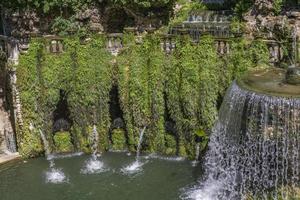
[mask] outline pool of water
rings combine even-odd
[[[125,153],[106,153],[97,159],[101,162],[101,170],[91,170],[86,173],[87,167],[91,158],[89,155],[84,155],[66,158],[54,158],[55,168],[65,175],[64,181],[55,183],[47,181],[47,175],[51,170],[49,165],[49,161],[44,158],[31,159],[26,162],[22,161],[18,161],[0,166],[0,199],[3,200],[173,200],[180,199],[183,189],[190,185],[195,184],[202,174],[200,167],[193,167],[190,161],[179,159],[167,159],[162,157],[150,156],[142,156],[139,162],[143,163],[138,170],[129,172],[123,169],[129,168],[135,161],[134,155],[129,156]]]

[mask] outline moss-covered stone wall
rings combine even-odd
[[[203,143],[200,149],[204,150],[207,143],[207,138],[217,116],[218,108],[226,89],[234,78],[238,77],[247,70],[259,66],[265,66],[268,62],[268,50],[263,42],[257,41],[232,40],[231,49],[229,54],[221,56],[217,53],[213,39],[209,37],[204,37],[199,44],[192,43],[188,37],[176,39],[176,49],[169,55],[161,50],[160,37],[155,34],[144,35],[142,44],[137,44],[133,35],[124,35],[124,49],[115,59],[106,50],[105,40],[103,36],[94,36],[88,41],[83,44],[79,38],[65,38],[63,42],[65,46],[64,52],[55,54],[47,52],[46,45],[50,42],[45,39],[32,39],[28,53],[21,56],[20,63],[17,67],[18,87],[20,93],[24,126],[18,129],[18,143],[20,152],[24,156],[35,156],[43,153],[44,149],[40,136],[41,132],[47,137],[53,152],[81,151],[90,152],[92,143],[90,139],[93,132],[93,125],[96,125],[99,136],[99,150],[104,151],[110,149],[136,151],[140,132],[146,126],[142,148],[143,152],[157,152],[170,155],[177,155],[195,158],[196,143]],[[61,98],[61,90],[67,102],[70,126],[66,132],[56,134],[53,130],[54,122],[54,113]],[[124,127],[112,127],[113,120],[110,114],[110,92],[113,86],[118,88],[118,101],[121,109],[120,118],[124,120]]]

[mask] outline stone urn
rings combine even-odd
[[[296,85],[300,85],[300,64],[298,63],[296,64],[295,64],[291,66],[287,69],[286,76],[286,82],[289,84]]]

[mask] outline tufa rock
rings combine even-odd
[[[103,32],[104,30],[103,26],[101,26],[103,25],[99,23],[95,23],[91,22],[89,25],[89,29],[92,31],[97,32]]]

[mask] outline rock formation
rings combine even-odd
[[[275,8],[273,0],[255,0],[254,4],[250,10],[244,15],[244,19],[246,22],[246,34],[251,37],[259,36],[263,36],[271,39],[280,39],[283,34],[286,38],[287,33],[289,33],[293,28],[298,27],[298,31],[297,34],[300,38],[300,9],[284,10],[278,15],[275,15]]]

